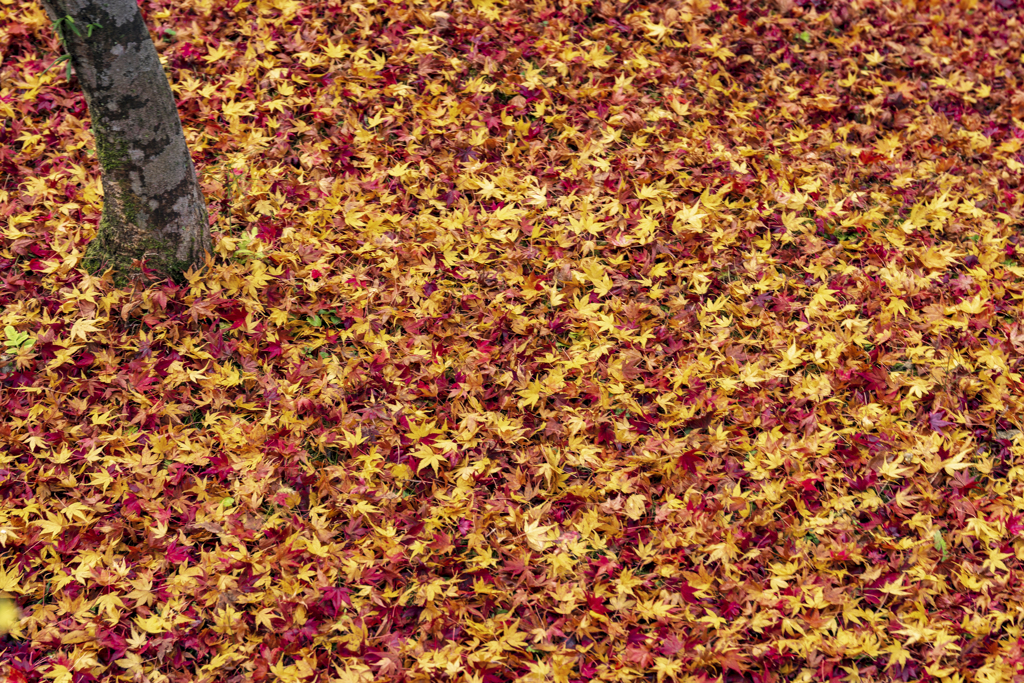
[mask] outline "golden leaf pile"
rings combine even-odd
[[[9,682],[367,681],[1009,681],[1022,674],[1024,519],[1022,191],[1024,124],[1021,10],[1009,0],[634,2],[420,1],[146,0],[141,7],[171,80],[214,223],[216,254],[183,285],[140,282],[124,288],[78,269],[103,204],[88,114],[76,80],[52,65],[61,49],[42,9],[32,2],[0,3],[0,498],[0,671]]]

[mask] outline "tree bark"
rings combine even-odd
[[[101,273],[112,267],[119,285],[141,269],[132,263],[145,258],[146,267],[180,282],[189,267],[201,268],[212,245],[207,210],[187,146],[172,91],[136,0],[40,0],[54,23],[80,82],[89,109],[102,175],[104,205],[98,233],[88,248],[82,264],[89,273]]]

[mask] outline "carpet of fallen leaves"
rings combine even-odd
[[[1014,2],[625,2],[309,0],[143,0],[143,10],[168,71],[215,224],[216,255],[184,285],[142,281],[121,289],[77,269],[103,204],[86,107],[44,12],[32,2],[0,0],[0,341],[0,590],[5,593],[0,669],[10,683],[317,681],[1008,681],[1023,671],[1024,521],[1022,188],[1024,117],[1021,11]]]

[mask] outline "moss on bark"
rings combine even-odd
[[[88,247],[82,261],[82,268],[93,275],[101,275],[109,268],[113,269],[114,285],[123,287],[143,272],[134,263],[145,258],[147,267],[180,283],[186,282],[185,273],[198,262],[179,259],[176,253],[178,245],[175,241],[156,239],[146,223],[148,214],[132,187],[126,172],[132,166],[128,157],[129,143],[109,131],[95,130],[97,153],[104,175],[104,185],[107,192],[97,236]],[[190,256],[203,252],[197,249],[192,236],[188,252]]]
[[[97,128],[93,131],[97,147],[97,155],[103,170],[115,171],[124,168],[127,164],[127,152],[128,146],[126,142],[107,132]]]
[[[125,254],[123,250],[112,248],[109,233],[105,233],[102,222],[97,236],[88,246],[81,263],[82,268],[91,275],[100,276],[108,269],[113,269],[113,281],[116,287],[124,287],[143,272],[133,263],[145,258],[147,267],[169,277],[178,284],[184,284],[187,280],[184,274],[194,265],[176,257],[174,246],[156,239],[146,239],[141,242],[137,251],[132,254]]]

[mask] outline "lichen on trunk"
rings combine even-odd
[[[188,268],[201,268],[212,247],[207,213],[171,91],[154,46],[135,0],[40,0],[55,23],[65,26],[60,35],[70,55],[88,104],[101,168],[104,202],[98,234],[87,250],[81,266],[93,274],[112,268],[118,285],[140,272],[139,261],[161,275],[182,281]],[[93,27],[90,32],[66,30],[68,25]]]

